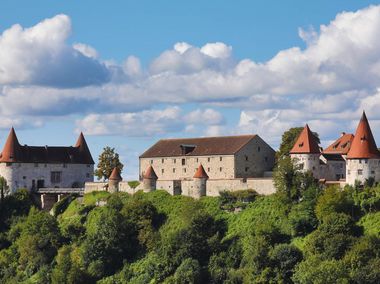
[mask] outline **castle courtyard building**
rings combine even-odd
[[[157,179],[158,184],[163,184],[168,182],[166,187],[174,187],[174,194],[182,192],[182,187],[185,181],[193,180],[195,174],[201,164],[208,177],[209,188],[214,181],[226,181],[226,186],[228,189],[228,181],[233,181],[239,179],[244,180],[248,178],[252,178],[263,177],[265,172],[272,171],[275,160],[275,151],[262,139],[257,135],[243,135],[239,136],[210,137],[202,138],[166,139],[160,140],[140,156],[139,167],[140,181],[145,175],[145,171],[151,167],[154,169]]]
[[[0,155],[0,175],[6,179],[8,187],[8,193],[12,193],[18,189],[23,188],[33,191],[43,188],[76,188],[83,187],[86,182],[93,181],[94,163],[85,139],[82,133],[80,135],[75,146],[35,146],[21,145],[18,140],[14,128],[12,128],[9,134],[3,149]]]

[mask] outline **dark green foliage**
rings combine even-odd
[[[182,196],[172,196],[162,190],[149,193],[139,192],[132,196],[125,193],[92,192],[81,198],[56,204],[56,217],[35,209],[29,210],[32,204],[27,192],[21,192],[10,198],[6,197],[10,211],[1,217],[5,225],[0,233],[0,283],[167,283],[378,283],[380,262],[379,215],[377,201],[378,187],[348,187],[343,190],[336,188],[321,189],[309,175],[292,171],[291,185],[285,190],[270,196],[261,196],[252,191],[224,193],[219,198],[205,197],[198,200]],[[98,200],[105,201],[105,205],[99,206]]]

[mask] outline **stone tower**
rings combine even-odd
[[[147,169],[143,176],[143,186],[144,192],[150,192],[156,190],[156,185],[158,177],[157,176],[152,166],[150,165]]]
[[[307,124],[306,124],[304,128],[300,134],[296,142],[290,152],[290,156],[300,168],[304,172],[308,171],[312,172],[313,176],[318,179],[320,178],[320,159],[321,151],[316,138],[312,132]]]
[[[111,193],[118,192],[119,188],[119,184],[122,180],[122,178],[118,169],[115,167],[112,172],[109,178],[108,185],[108,191]]]
[[[364,183],[367,179],[372,178],[376,181],[380,181],[380,154],[378,150],[368,121],[364,111],[359,123],[350,149],[347,155],[346,178],[346,184],[354,185],[356,180]]]
[[[202,165],[203,164],[200,164],[193,178],[193,186],[192,191],[190,194],[191,197],[199,199],[201,196],[206,196],[206,186],[208,178],[209,178]]]

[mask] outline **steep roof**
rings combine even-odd
[[[202,164],[200,164],[194,176],[192,177],[197,178],[208,178],[208,176],[203,167]]]
[[[109,180],[114,180],[121,181],[122,179],[122,178],[119,171],[117,167],[115,167],[112,172],[110,176],[109,175]]]
[[[349,134],[343,133],[339,138],[325,149],[324,148],[323,154],[336,154],[347,155],[347,154],[349,151],[352,144],[353,138],[354,140],[354,136],[353,134]]]
[[[258,135],[242,135],[240,136],[230,136],[216,137],[196,138],[170,139],[160,140],[141,155],[140,158],[162,157],[185,156],[193,156],[216,155],[232,155],[239,151],[239,150],[251,140]]]
[[[21,145],[18,141],[14,128],[12,127],[9,134],[0,157],[0,162],[10,162],[33,163],[51,163],[84,164],[95,164],[92,158],[82,133],[79,138],[76,146],[72,147],[72,146],[67,147],[61,146],[33,146]]]
[[[290,152],[292,154],[301,154],[306,153],[304,154],[320,153],[320,149],[318,145],[317,139],[311,131],[307,123],[297,139],[296,142]]]
[[[76,143],[75,147],[78,148],[78,153],[80,157],[80,160],[87,164],[94,164],[94,161],[91,154],[85,139],[83,133],[81,132]]]
[[[143,178],[150,179],[156,179],[158,178],[152,166],[150,165],[145,172],[143,176]]]
[[[368,121],[365,112],[363,112],[362,116],[359,123],[350,149],[348,153],[347,158],[352,159],[369,158],[373,158],[380,159],[380,154],[378,150]]]

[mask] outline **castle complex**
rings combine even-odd
[[[310,171],[316,179],[329,181],[339,181],[343,184],[354,185],[356,181],[363,183],[367,180],[372,179],[376,182],[380,182],[380,153],[377,147],[368,120],[364,112],[357,127],[355,135],[343,133],[339,138],[324,150],[319,147],[317,140],[307,125],[304,128],[290,152],[291,157],[302,171]]]
[[[41,188],[75,188],[84,187],[85,182],[89,181],[93,181],[94,166],[94,162],[82,132],[80,135],[75,146],[61,147],[21,145],[18,140],[14,129],[12,128],[10,132],[0,156],[0,175],[6,179],[8,187],[9,194],[20,188],[25,188],[31,191],[36,191]]]
[[[51,194],[67,194],[80,187],[80,192],[90,192],[95,190],[120,191],[131,193],[141,190],[148,192],[158,189],[163,189],[174,195],[184,195],[198,198],[202,196],[217,196],[222,191],[253,189],[262,194],[270,194],[275,192],[272,175],[275,159],[275,151],[262,139],[257,135],[175,139],[161,139],[139,157],[139,173],[140,183],[136,188],[132,188],[127,181],[122,181],[119,171],[115,168],[107,182],[93,182],[94,162],[82,132],[75,146],[64,147],[34,146],[21,145],[12,127],[0,157],[0,175],[6,179],[10,194],[19,188],[26,188],[44,195]],[[325,149],[321,148],[316,137],[306,124],[290,151],[290,156],[299,170],[311,172],[316,179],[325,182],[354,185],[356,181],[363,183],[371,179],[376,182],[380,182],[380,154],[364,111],[355,134],[342,133],[338,139]]]

